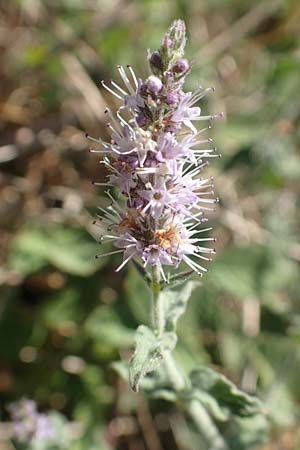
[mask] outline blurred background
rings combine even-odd
[[[249,393],[256,393],[262,400],[270,425],[270,441],[261,448],[287,450],[300,448],[300,347],[299,263],[300,259],[299,225],[300,161],[300,5],[298,0],[18,0],[4,1],[0,2],[0,228],[0,388],[1,404],[0,449],[14,449],[10,441],[8,404],[23,397],[34,399],[41,411],[55,410],[63,415],[71,427],[73,439],[69,448],[79,450],[199,450],[197,435],[187,420],[174,405],[165,401],[149,400],[142,394],[133,394],[111,367],[113,361],[130,358],[135,327],[149,321],[149,301],[141,279],[132,267],[118,274],[114,272],[117,261],[112,258],[95,262],[94,255],[98,253],[97,232],[92,223],[97,206],[105,204],[102,191],[92,186],[91,181],[104,176],[97,157],[89,154],[85,134],[106,137],[104,113],[105,105],[114,101],[100,87],[100,80],[116,77],[116,64],[132,64],[138,76],[147,77],[146,49],[158,49],[161,37],[174,18],[186,20],[188,32],[187,56],[195,63],[185,89],[193,89],[200,84],[217,88],[204,108],[211,112],[224,111],[225,118],[213,127],[212,135],[223,157],[209,166],[208,173],[215,176],[220,205],[212,218],[217,242],[217,255],[201,288],[195,292],[179,328],[179,343],[175,354],[188,371],[198,363],[214,366]],[[236,448],[253,448],[251,439]]]

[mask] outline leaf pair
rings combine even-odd
[[[200,401],[208,410],[213,417],[219,421],[224,421],[228,420],[230,416],[234,415],[242,417],[246,417],[251,416],[259,412],[261,408],[260,402],[255,398],[240,390],[229,380],[223,375],[215,371],[208,367],[203,366],[192,371],[190,375],[190,378],[192,386],[192,395]]]
[[[159,297],[156,301],[160,302],[163,310],[163,331],[161,336],[156,336],[154,332],[146,326],[142,325],[137,329],[135,336],[135,350],[130,363],[130,383],[133,390],[138,391],[140,382],[144,378],[146,374],[156,370],[162,362],[166,353],[171,351],[175,348],[177,340],[176,330],[178,321],[180,317],[184,312],[193,289],[199,285],[199,282],[189,281],[178,291],[170,289],[164,289],[159,293]]]
[[[129,376],[131,387],[136,393],[139,389],[139,384],[146,374],[153,371],[159,367],[166,353],[171,351],[175,348],[177,337],[174,332],[164,332],[161,337],[157,337],[151,329],[146,326],[142,325],[138,327],[135,335],[136,347],[130,363]]]

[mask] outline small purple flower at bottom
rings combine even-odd
[[[23,399],[18,402],[11,404],[9,408],[13,423],[13,438],[20,443],[29,444],[34,444],[38,442],[45,445],[49,440],[49,442],[56,438],[56,432],[53,423],[52,418],[46,414],[38,413],[36,405],[34,401],[26,399]]]

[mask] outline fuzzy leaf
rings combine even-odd
[[[178,398],[175,392],[168,388],[166,388],[167,383],[163,371],[157,370],[152,375],[145,378],[140,382],[140,387],[149,397],[154,398],[161,398],[170,401],[174,401]],[[129,364],[122,361],[112,362],[111,366],[125,382],[128,382],[129,374]]]
[[[194,399],[199,401],[205,408],[214,419],[220,422],[224,422],[228,420],[229,418],[229,410],[225,409],[221,407],[216,399],[211,395],[199,389],[193,389],[189,395]]]
[[[207,367],[201,367],[191,372],[190,377],[193,387],[207,394],[213,398],[211,400],[206,396],[202,399],[204,403],[217,420],[224,420],[231,415],[234,415],[242,417],[250,417],[260,412],[261,408],[260,402],[254,397],[252,397],[240,390],[229,380],[223,375],[214,371]],[[201,393],[199,398],[201,401]]]
[[[177,394],[173,390],[164,388],[160,388],[162,389],[157,389],[150,393],[151,398],[158,399],[162,399],[169,402],[176,402],[177,400]]]
[[[226,442],[228,443],[230,450],[247,450],[255,448],[259,445],[264,444],[268,441],[269,430],[269,426],[268,422],[266,418],[263,414],[256,414],[250,417],[236,418],[230,422],[228,428],[226,429],[225,436]]]
[[[202,284],[197,281],[188,281],[180,290],[176,291],[171,289],[167,289],[163,290],[160,294],[163,298],[162,299],[164,305],[165,313],[165,327],[166,331],[170,331],[175,332],[177,327],[177,323],[180,317],[185,311],[188,301],[191,295],[193,290]]]
[[[94,274],[105,262],[105,258],[95,261],[95,245],[94,241],[88,233],[78,228],[64,227],[60,225],[52,225],[44,228],[38,227],[26,228],[16,236],[12,244],[12,249],[9,260],[9,265],[14,269],[26,276],[37,271],[50,264],[62,271],[71,274],[85,277]]]
[[[176,337],[175,333],[169,332],[164,333],[159,339],[148,327],[142,325],[137,328],[135,336],[136,347],[130,363],[129,375],[131,387],[134,391],[138,391],[140,383],[146,374],[158,368],[162,361],[165,353],[173,350],[176,344],[177,337]]]

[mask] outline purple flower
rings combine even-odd
[[[188,71],[190,67],[189,63],[186,58],[181,58],[177,60],[173,67],[173,71],[180,74],[184,73]]]
[[[149,210],[151,215],[154,219],[158,220],[167,206],[170,205],[171,197],[168,191],[163,177],[159,177],[156,183],[152,186],[150,184],[150,189],[146,190],[141,190],[137,193],[144,199],[148,201],[147,205],[143,208],[143,213],[145,213]]]
[[[150,76],[149,76],[145,83],[145,84],[147,91],[151,93],[152,94],[156,95],[160,93],[163,87],[163,85],[161,80],[159,77],[152,75]]]
[[[165,101],[169,106],[173,106],[177,105],[178,101],[179,101],[179,97],[177,92],[175,91],[169,91],[166,96]]]
[[[194,105],[209,92],[214,90],[211,88],[206,89],[200,88],[194,93],[189,92],[181,96],[177,109],[172,113],[171,118],[171,122],[176,122],[183,123],[187,127],[196,134],[197,130],[192,121],[200,121],[211,120],[217,118],[221,116],[221,114],[206,116],[201,116],[201,108]]]
[[[139,92],[141,85],[141,80],[137,80],[136,76],[131,66],[128,64],[127,68],[129,72],[129,77],[126,73],[125,69],[121,66],[117,66],[118,70],[124,86],[122,87],[120,86],[112,80],[109,81],[109,83],[105,83],[105,81],[101,81],[103,87],[115,97],[122,101],[126,107],[135,110],[139,108],[144,106],[144,101],[139,94]]]
[[[138,126],[142,128],[146,126],[150,122],[150,118],[147,116],[143,110],[140,110],[137,116],[136,117],[136,121]]]
[[[44,414],[39,414],[37,418],[34,439],[44,441],[52,440],[56,437],[56,433],[53,425],[51,420],[48,415]]]
[[[153,51],[155,52],[152,52],[149,58],[149,63],[155,68],[161,71],[163,70],[163,64],[160,53],[157,51]]]
[[[186,39],[184,22],[178,20],[173,23],[163,39],[161,48],[149,56],[149,63],[154,72],[144,81],[138,80],[129,65],[127,73],[122,67],[117,67],[125,87],[121,87],[112,81],[106,88],[123,103],[114,115],[107,109],[110,120],[108,125],[111,135],[110,142],[89,138],[94,142],[102,146],[102,150],[92,150],[104,154],[102,162],[109,172],[107,185],[116,187],[125,199],[121,202],[107,191],[111,204],[107,209],[100,208],[101,229],[107,229],[101,237],[102,244],[113,243],[115,248],[109,252],[104,252],[96,257],[118,254],[123,255],[123,261],[116,270],[120,270],[133,258],[141,261],[145,267],[156,265],[165,281],[167,280],[163,266],[172,266],[177,268],[182,262],[200,275],[207,270],[200,260],[209,261],[214,250],[202,244],[214,240],[200,235],[211,229],[200,227],[206,220],[205,213],[214,207],[212,179],[198,177],[206,165],[206,159],[217,156],[209,138],[200,137],[206,129],[196,131],[195,122],[212,120],[220,115],[203,116],[198,102],[213,89],[198,88],[194,93],[183,91],[183,85],[190,68],[189,62],[183,57]]]
[[[173,41],[169,36],[165,36],[162,41],[162,47],[164,47],[168,49],[171,49],[173,46]]]
[[[145,248],[145,249],[142,255],[142,258],[144,262],[144,266],[146,267],[148,265],[152,266],[157,265],[161,267],[163,265],[174,265],[174,261],[172,259],[171,255],[159,245],[155,244],[152,244]]]
[[[57,437],[52,419],[49,415],[38,413],[36,405],[34,401],[26,399],[23,399],[18,402],[12,404],[9,408],[13,423],[13,436],[18,442],[31,445],[38,441],[42,442],[44,445]]]

